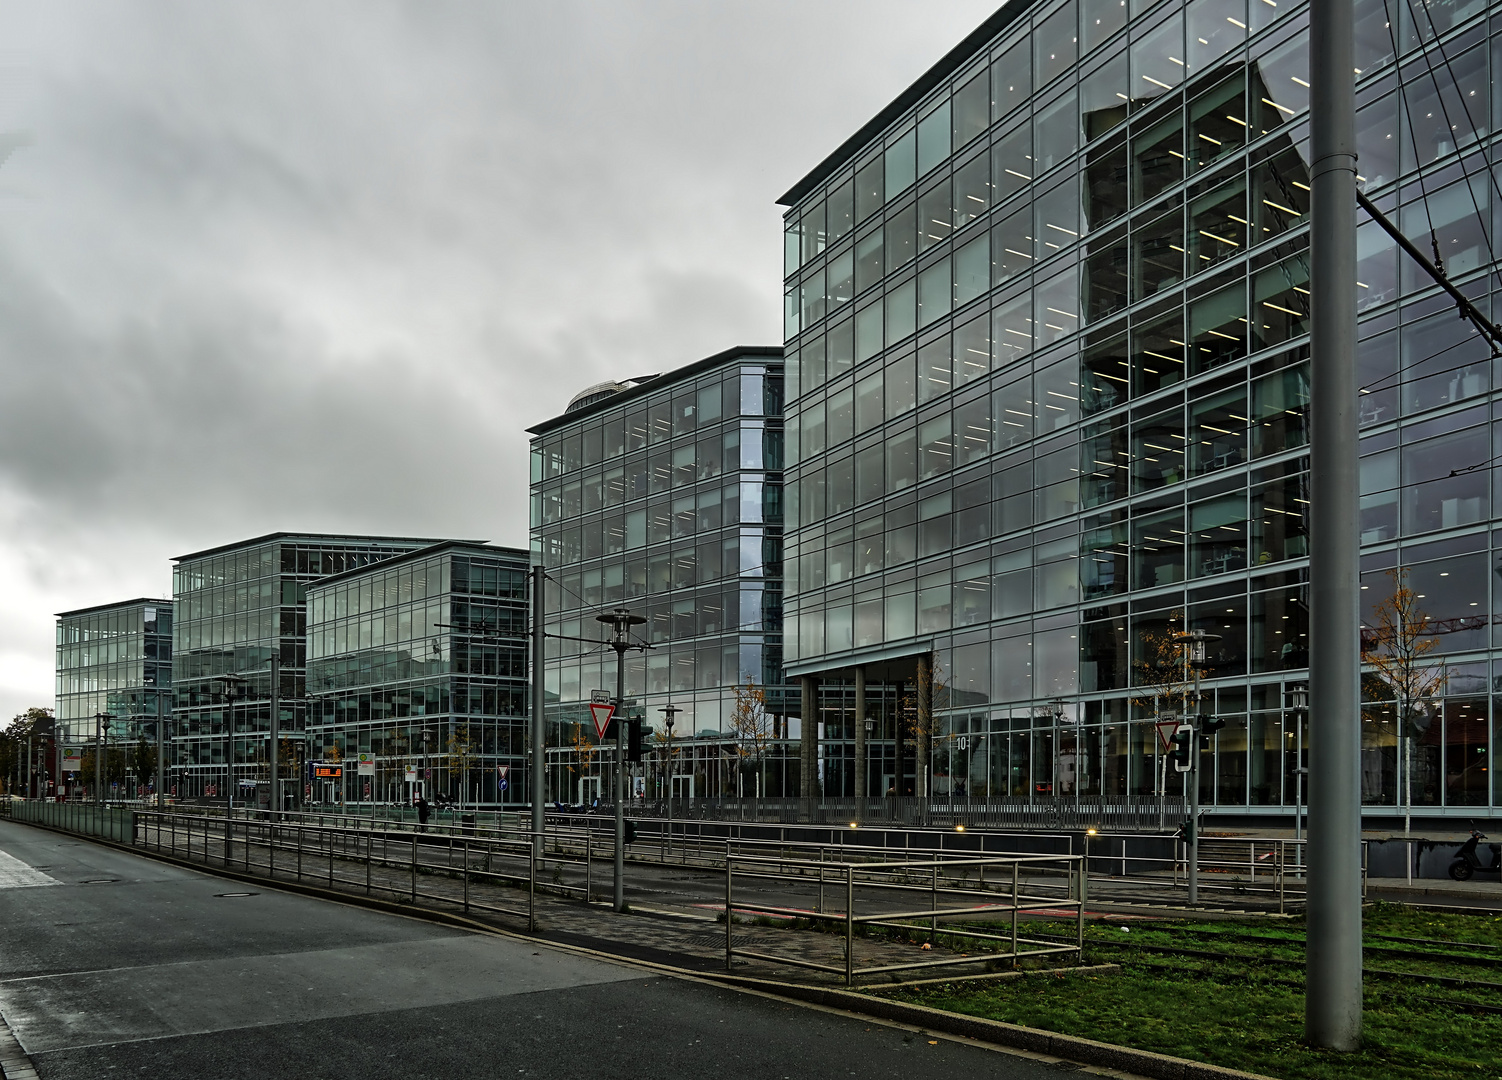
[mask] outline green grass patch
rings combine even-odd
[[[1303,1045],[1303,967],[1276,961],[1303,960],[1304,927],[1296,921],[1173,922],[1093,923],[1086,932],[1086,961],[1120,963],[1119,973],[1039,977],[990,984],[956,983],[876,992],[935,1007],[1295,1080],[1413,1080],[1456,1077],[1502,1078],[1502,1014],[1471,1011],[1466,1006],[1502,1007],[1502,989],[1438,985],[1417,976],[1436,975],[1473,982],[1502,983],[1502,954],[1494,964],[1467,964],[1420,952],[1414,939],[1502,946],[1502,918],[1415,911],[1395,905],[1380,905],[1367,911],[1364,928],[1367,945],[1415,949],[1415,958],[1369,954],[1366,967],[1413,972],[1413,978],[1365,982],[1364,1049],[1351,1055],[1313,1049]],[[1228,954],[1217,957],[1179,956],[1141,948],[1152,945]],[[1429,946],[1459,955],[1487,957],[1488,951],[1456,945]],[[1032,923],[1023,931],[1071,933],[1073,925]]]

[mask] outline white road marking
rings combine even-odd
[[[0,850],[0,889],[20,888],[59,885],[61,882],[7,853]]]

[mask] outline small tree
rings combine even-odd
[[[730,724],[738,766],[748,761],[760,767],[758,793],[765,792],[765,759],[773,738],[772,720],[766,709],[766,688],[756,685],[748,675],[744,684],[737,684],[734,689],[734,703],[730,720]]]
[[[150,784],[155,771],[156,761],[156,752],[155,747],[148,743],[144,735],[140,735],[131,755],[130,767],[136,778],[138,787],[143,788]]]
[[[1190,710],[1196,674],[1202,679],[1209,675],[1208,669],[1195,669],[1186,663],[1184,646],[1176,637],[1183,625],[1183,611],[1172,612],[1167,629],[1144,629],[1139,634],[1139,655],[1132,660],[1133,685],[1139,689],[1131,698],[1131,703],[1141,708],[1183,714]]]
[[[467,725],[461,725],[454,728],[449,734],[448,747],[452,767],[459,775],[459,807],[463,809],[469,775],[474,759],[474,747]]]
[[[1432,619],[1417,605],[1417,595],[1408,584],[1408,567],[1397,567],[1386,572],[1392,582],[1392,591],[1374,606],[1371,625],[1361,628],[1361,658],[1379,685],[1363,679],[1364,688],[1379,691],[1395,700],[1398,732],[1405,740],[1404,782],[1405,834],[1412,803],[1412,741],[1427,729],[1431,715],[1427,701],[1443,691],[1446,678],[1442,662],[1427,658],[1440,644],[1432,629]]]

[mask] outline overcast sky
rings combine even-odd
[[[559,413],[575,390],[606,378],[670,369],[733,344],[780,342],[780,211],[773,200],[985,18],[999,0],[751,0],[463,2],[0,2],[0,720],[30,705],[52,705],[54,613],[139,596],[170,596],[171,556],[280,529],[477,537],[526,544],[526,426]]]

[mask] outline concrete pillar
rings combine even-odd
[[[801,696],[800,780],[800,796],[804,802],[806,815],[811,818],[817,802],[818,711],[818,680],[813,676],[800,676]]]
[[[928,796],[928,770],[933,729],[932,684],[932,654],[926,653],[919,656],[917,662],[917,714],[915,746],[915,772],[914,793],[919,796]]]
[[[867,713],[866,698],[866,680],[864,666],[856,666],[854,674],[854,722],[855,772],[853,783],[857,798],[864,798],[869,795],[868,774],[868,758],[869,748],[867,744],[865,722]]]

